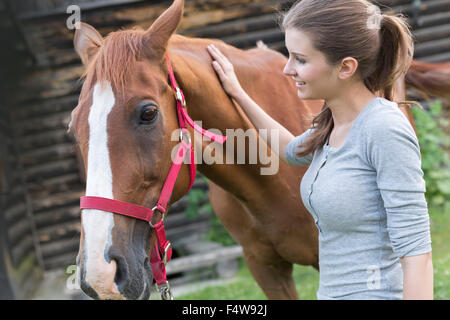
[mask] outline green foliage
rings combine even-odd
[[[188,204],[185,210],[185,214],[187,218],[192,220],[198,217],[200,212],[204,212],[208,215],[210,223],[210,227],[207,232],[205,236],[205,240],[219,243],[225,246],[228,246],[236,244],[234,240],[228,233],[220,221],[215,214],[211,205],[209,202],[209,198],[208,194],[204,190],[198,189],[192,189],[188,195]],[[203,175],[201,179],[208,180]]]
[[[186,216],[189,220],[193,220],[197,218],[199,214],[200,210],[202,210],[203,209],[205,205],[205,201],[207,201],[208,197],[205,191],[200,189],[192,189],[188,194],[188,204],[184,212]]]
[[[450,207],[450,158],[448,150],[450,150],[450,136],[444,132],[444,128],[448,128],[450,121],[443,116],[442,107],[442,103],[438,100],[431,103],[429,110],[424,110],[417,108],[412,109],[415,121],[421,151],[422,161],[422,168],[426,185],[426,198],[429,206],[445,209]]]
[[[236,244],[236,241],[231,237],[215,214],[214,213],[212,208],[208,203],[210,210],[210,214],[211,212],[210,218],[211,226],[206,235],[206,240],[219,243],[225,246],[231,246]]]

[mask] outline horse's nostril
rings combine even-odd
[[[122,293],[127,284],[129,280],[129,276],[128,267],[124,258],[122,257],[116,257],[112,259],[115,260],[117,266],[115,275],[114,280],[120,292]]]
[[[97,293],[87,282],[84,277],[83,277],[80,282],[80,286],[83,292],[90,297],[94,299],[99,299],[99,297]]]

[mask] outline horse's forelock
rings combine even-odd
[[[130,75],[137,61],[141,60],[144,53],[144,37],[145,31],[141,29],[124,30],[110,33],[102,42],[97,54],[93,58],[83,75],[86,84],[90,89],[98,82],[109,81],[113,87],[120,92],[124,93],[126,80]]]

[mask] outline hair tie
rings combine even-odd
[[[375,5],[372,5],[367,8],[368,19],[367,20],[367,27],[370,29],[374,29],[378,30],[381,29],[381,24],[383,17],[383,16],[379,7]]]

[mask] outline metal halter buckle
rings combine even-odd
[[[191,144],[191,138],[189,132],[186,130],[180,129],[179,134],[179,141],[182,142],[186,136],[187,142],[187,144]]]
[[[162,261],[165,266],[167,263],[167,255],[168,251],[171,247],[171,243],[169,241],[164,251],[164,255]]]
[[[166,281],[166,283],[159,285],[157,285],[158,290],[160,293],[161,299],[164,300],[173,300],[173,296],[171,292],[170,286],[168,281]]]
[[[186,107],[186,103],[181,92],[181,89],[177,87],[176,90],[176,96],[178,101],[180,101],[183,107]]]

